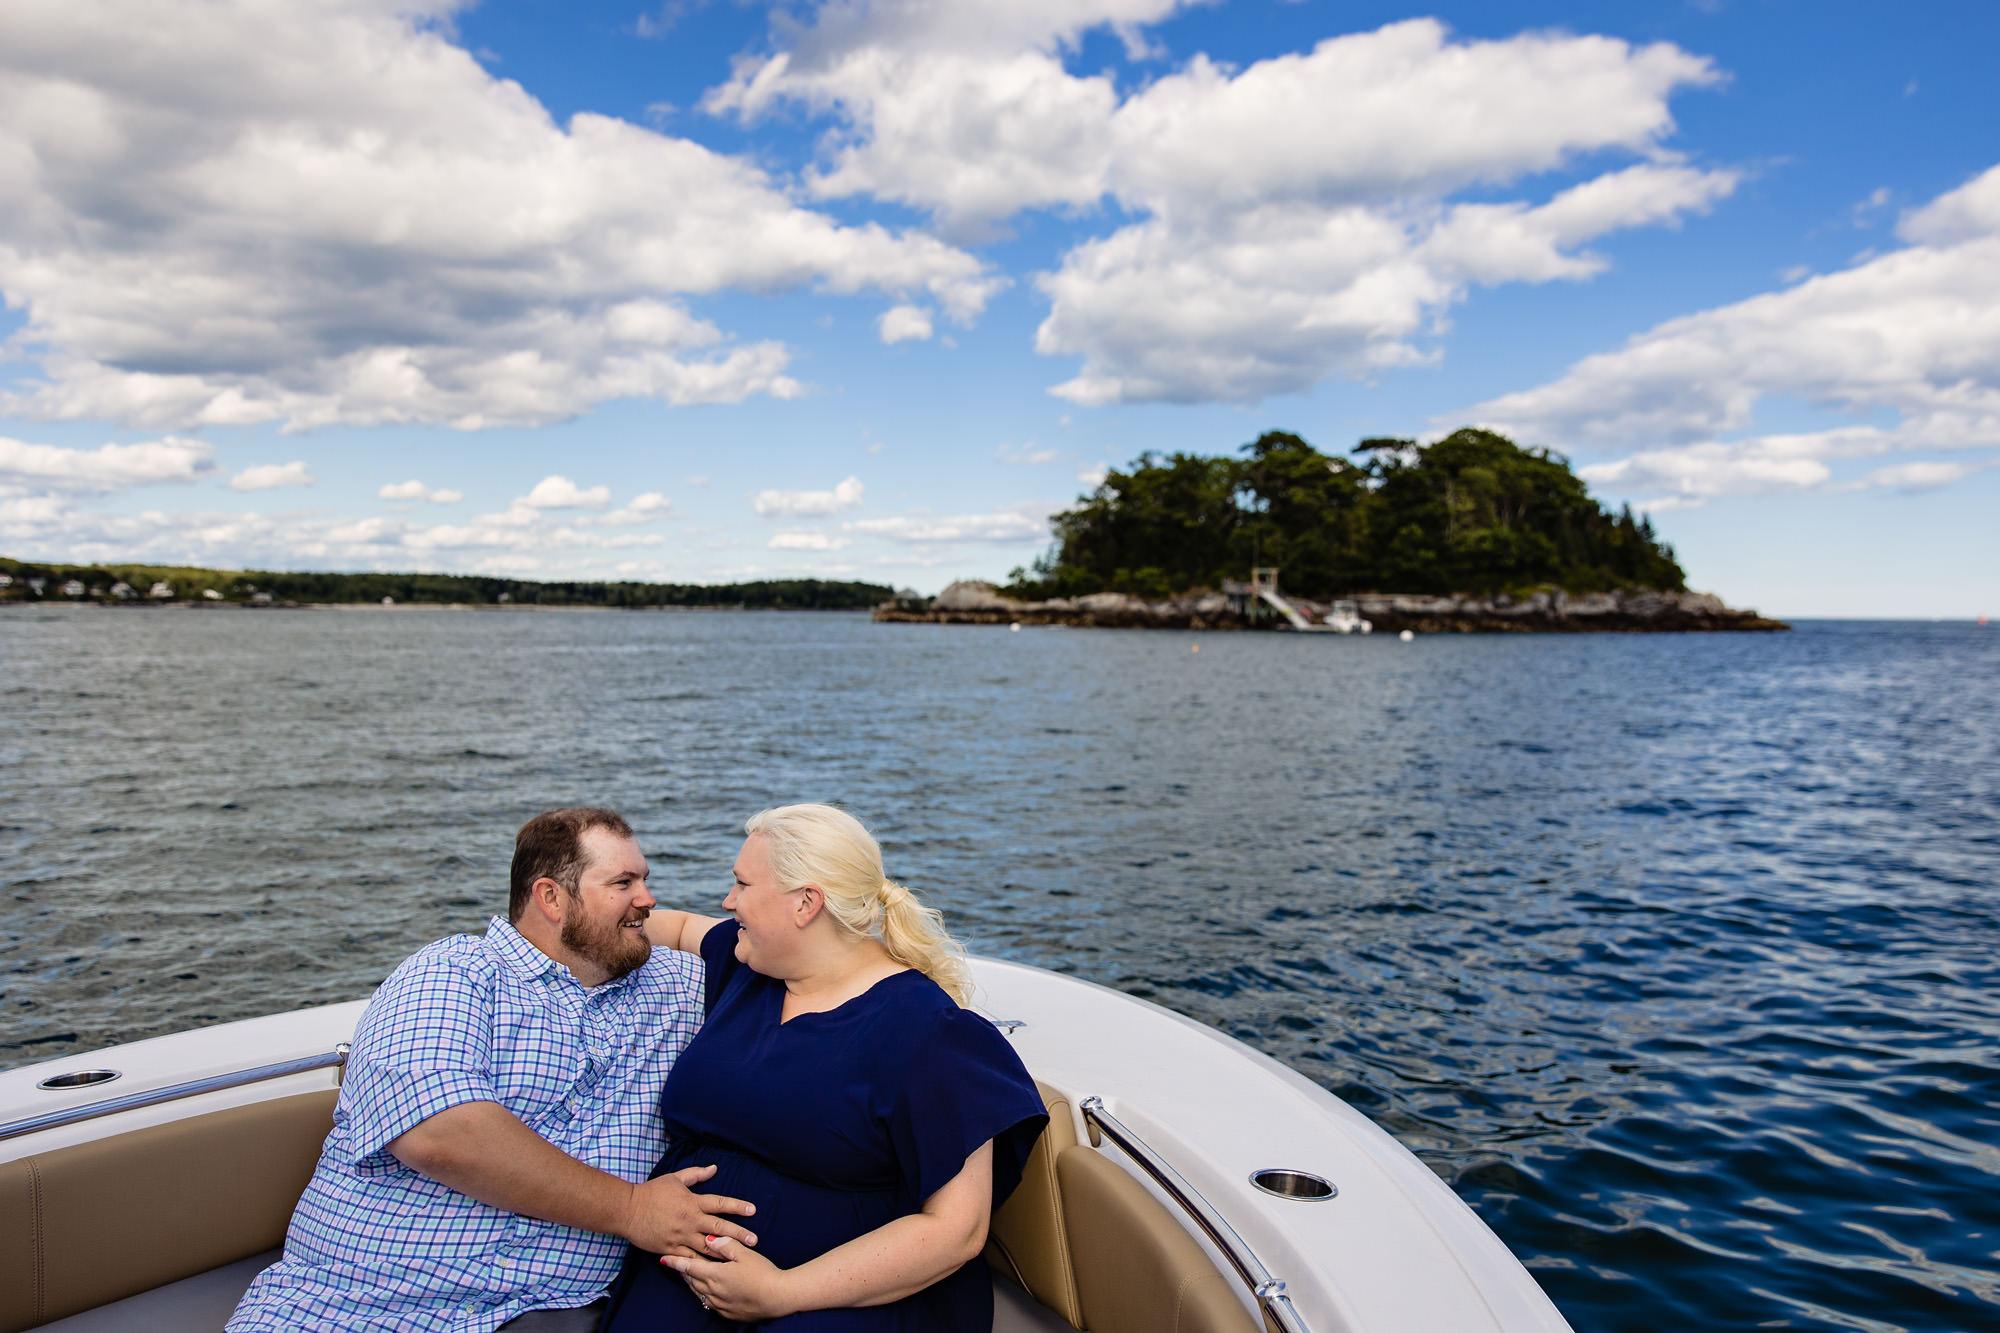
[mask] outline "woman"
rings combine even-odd
[[[698,1164],[718,1166],[708,1190],[756,1203],[756,1247],[713,1238],[708,1256],[630,1254],[604,1325],[605,1333],[677,1333],[751,1326],[786,1333],[987,1333],[992,1324],[992,1290],[980,1256],[991,1211],[1012,1190],[1046,1118],[1038,1093],[1007,1040],[965,1004],[970,979],[936,912],[884,877],[879,847],[859,821],[826,805],[793,805],[751,818],[725,906],[733,921],[657,909],[646,924],[654,943],[701,954],[707,965],[707,1021],[671,1071],[661,1102],[670,1145],[655,1174]]]

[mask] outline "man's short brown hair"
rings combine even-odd
[[[588,863],[582,836],[591,829],[602,828],[623,839],[634,836],[630,824],[615,811],[593,807],[570,807],[544,812],[529,820],[517,833],[510,875],[509,921],[518,922],[528,903],[534,882],[545,877],[555,880],[573,897],[578,893],[581,876]]]

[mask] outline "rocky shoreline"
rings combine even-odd
[[[1376,633],[1665,632],[1780,631],[1791,627],[1748,610],[1731,609],[1713,594],[1644,590],[1572,595],[1550,587],[1517,599],[1506,594],[1447,596],[1363,593],[1351,599]],[[1244,598],[1208,590],[1154,603],[1122,593],[1098,593],[1075,598],[1027,601],[1003,597],[991,583],[960,580],[930,600],[900,599],[878,605],[872,616],[878,622],[919,623],[1058,625],[1088,627],[1235,630],[1291,628],[1267,606],[1254,616]],[[1291,602],[1313,622],[1322,622],[1332,604],[1294,597]]]

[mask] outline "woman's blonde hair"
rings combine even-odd
[[[839,928],[852,934],[879,940],[894,961],[924,973],[962,1006],[969,1002],[973,987],[961,947],[946,933],[940,912],[919,902],[912,891],[885,878],[879,845],[863,824],[845,812],[824,804],[796,804],[765,810],[746,821],[745,834],[763,837],[778,885],[789,892],[811,884],[821,890],[828,911]]]

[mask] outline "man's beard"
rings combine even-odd
[[[609,981],[620,978],[642,966],[649,958],[652,947],[642,931],[626,931],[620,923],[600,923],[585,916],[578,901],[573,899],[566,910],[559,937],[564,946],[605,971]]]

